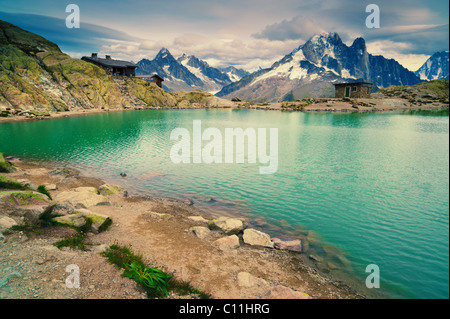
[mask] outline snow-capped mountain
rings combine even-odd
[[[155,73],[164,78],[163,86],[170,91],[191,91],[197,89],[208,92],[215,93],[219,91],[225,86],[230,84],[240,79],[239,74],[249,74],[243,70],[239,70],[232,67],[226,68],[225,71],[212,67],[206,62],[195,57],[184,54],[177,59],[174,58],[167,48],[162,48],[153,60],[143,59],[137,63],[138,67],[135,74],[142,75]]]
[[[164,79],[163,86],[172,91],[189,91],[195,89],[202,89],[203,85],[203,82],[188,70],[188,69],[178,62],[166,48],[162,48],[153,60],[143,59],[137,63],[138,67],[136,71],[136,75],[143,75],[156,73]]]
[[[430,81],[432,80],[446,78],[444,79],[449,79],[449,51],[443,51],[441,52],[437,52],[432,55],[415,73],[422,80]]]
[[[220,68],[220,69],[223,73],[227,74],[229,78],[232,82],[236,82],[240,80],[244,77],[250,74],[250,73],[242,69],[238,69],[233,66],[231,66],[224,68]]]
[[[412,72],[406,69],[393,59],[387,59],[381,56],[373,56],[368,53],[364,38],[356,38],[351,46],[347,46],[341,39],[337,33],[322,33],[316,35],[267,69],[260,70],[245,77],[240,80],[225,87],[215,95],[227,98],[238,97],[243,100],[259,102],[271,102],[288,99],[310,97],[334,97],[333,83],[348,81],[371,81],[379,88],[394,85],[412,85],[420,82],[419,78]]]
[[[210,66],[207,62],[200,60],[194,56],[188,56],[184,54],[176,60],[184,66],[193,74],[203,82],[203,90],[210,92],[212,91],[215,92],[219,91],[222,87],[232,83],[232,82],[228,75],[224,73],[218,69]]]

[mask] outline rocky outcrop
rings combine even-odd
[[[108,110],[161,107],[180,107],[229,105],[233,103],[215,97],[211,94],[198,91],[197,97],[193,97],[185,92],[174,94],[165,91],[156,85],[137,78],[111,76],[103,69],[91,63],[78,59],[74,59],[62,52],[57,45],[37,35],[0,20],[0,87],[0,116],[4,117],[15,116],[22,116],[28,118],[40,118],[49,117],[51,113],[75,110],[101,109]]]

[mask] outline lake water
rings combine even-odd
[[[321,268],[337,278],[349,281],[363,292],[378,296],[401,298],[449,298],[449,112],[375,113],[312,113],[219,109],[200,110],[163,110],[110,113],[45,121],[0,124],[0,152],[34,160],[66,163],[85,172],[126,187],[131,195],[148,195],[179,199],[191,198],[197,207],[218,215],[239,215],[249,218],[252,225],[273,235],[304,239],[308,250],[305,256],[312,254],[323,260]],[[202,128],[215,127],[224,132],[225,128],[278,128],[279,150],[278,171],[271,175],[259,175],[259,164],[173,164],[170,158],[170,150],[175,142],[170,140],[170,132],[177,127],[192,130],[193,120],[202,120]],[[380,289],[365,290],[366,267],[375,263],[380,269]],[[121,179],[120,172],[126,172],[128,176]]]

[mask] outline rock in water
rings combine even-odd
[[[298,252],[302,252],[302,243],[300,239],[289,241],[282,241],[281,239],[277,238],[272,238],[272,240],[274,243],[274,247],[281,250],[286,250]]]

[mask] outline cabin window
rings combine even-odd
[[[353,86],[352,89],[353,92],[356,92],[357,91],[357,87],[355,86]]]
[[[369,86],[367,89],[367,93],[369,96],[371,92],[371,88]]]

